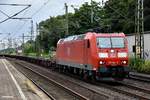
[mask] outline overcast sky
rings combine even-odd
[[[67,3],[69,7],[69,12],[73,12],[74,11],[71,5],[74,5],[74,7],[78,7],[78,8],[85,2],[89,2],[89,4],[91,0],[0,0],[0,4],[4,4],[2,3],[9,4],[31,4],[31,7],[26,10],[15,17],[22,17],[26,18],[28,17],[32,17],[34,25],[34,29],[35,28],[35,24],[41,22],[43,20],[47,19],[51,16],[55,16],[64,14],[65,10],[64,5],[64,3]],[[11,33],[11,37],[14,38],[20,38],[21,35],[22,37],[22,33],[30,33],[30,26],[31,28],[30,20],[15,20],[10,19],[3,23],[0,23],[0,33],[5,33],[5,34],[0,34],[0,40],[6,41],[7,37],[8,39],[8,34],[6,34],[7,33]],[[14,6],[8,6],[0,5],[0,10],[6,14],[10,16],[18,12],[24,8],[26,7]],[[8,17],[5,15],[0,12],[0,22],[6,19]],[[92,0],[94,1],[101,2],[102,0]],[[28,34],[27,34],[25,35],[30,35]],[[104,0],[105,1],[107,0]]]

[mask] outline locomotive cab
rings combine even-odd
[[[96,44],[98,51],[98,61],[99,65],[98,70],[99,73],[97,74],[101,77],[111,77],[116,79],[118,78],[122,79],[127,76],[129,71],[128,66],[128,52],[127,41],[124,34],[122,33],[118,34],[100,34],[96,36],[96,42],[97,46]]]

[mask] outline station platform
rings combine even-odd
[[[39,89],[28,79],[16,69],[15,68],[11,63],[10,65],[10,62],[5,59],[0,59],[0,100],[51,100]]]

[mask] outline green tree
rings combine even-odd
[[[35,42],[30,40],[28,41],[24,44],[24,52],[27,56],[30,52],[31,53],[35,52]]]
[[[96,28],[100,28],[100,31],[105,33],[108,32],[123,32],[126,34],[134,33],[135,23],[135,18],[136,0],[108,0],[105,5],[104,7],[101,7],[99,3],[93,1],[92,4],[92,5],[86,2],[78,9],[75,9],[75,13],[70,13],[68,14],[69,22],[69,35],[80,34],[82,34],[89,29]],[[66,34],[66,30],[65,23],[66,25],[65,18],[66,18],[65,15],[61,15],[54,17],[50,17],[50,18],[44,21],[40,22],[39,26],[40,28],[40,33],[36,40],[37,41],[39,42],[40,48],[41,48],[46,52],[50,51],[50,47],[56,47],[57,41],[61,38],[62,38],[66,37],[65,32]],[[145,30],[149,31],[150,19],[150,2],[149,0],[145,0],[144,3],[145,13],[144,11],[145,19]],[[93,19],[93,23],[91,23],[91,9],[93,9],[93,14],[94,18]]]
[[[41,48],[45,50],[44,51],[48,53],[49,50],[51,46],[57,47],[56,46],[56,44],[58,40],[62,37],[63,37],[63,35],[65,32],[65,19],[64,21],[65,16],[63,14],[62,16],[52,17],[51,17],[45,21],[44,21],[39,24],[40,30],[39,40],[40,44],[39,42]]]
[[[135,7],[136,9],[135,4],[136,0],[111,0],[107,1],[107,2],[105,6],[105,11],[106,15],[110,22],[111,30],[113,32],[123,32],[127,34],[132,33],[134,33],[134,25],[135,11]]]
[[[149,28],[150,24],[150,0],[144,0],[144,30],[146,31],[150,31],[150,26]]]
[[[73,16],[69,19],[70,24],[69,25],[69,30],[70,30],[72,34],[82,34],[89,29],[95,28],[97,27],[101,27],[102,25],[103,24],[99,21],[101,20],[103,16],[102,12],[103,12],[101,7],[100,7],[99,3],[95,2],[92,3],[92,5],[87,2],[86,3],[82,5],[79,9],[75,9],[75,12]],[[93,23],[91,23],[91,9],[93,9],[93,14],[94,18],[93,19]]]

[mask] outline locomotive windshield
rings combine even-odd
[[[100,48],[124,48],[125,47],[124,38],[120,37],[101,37],[97,38],[97,46]]]

